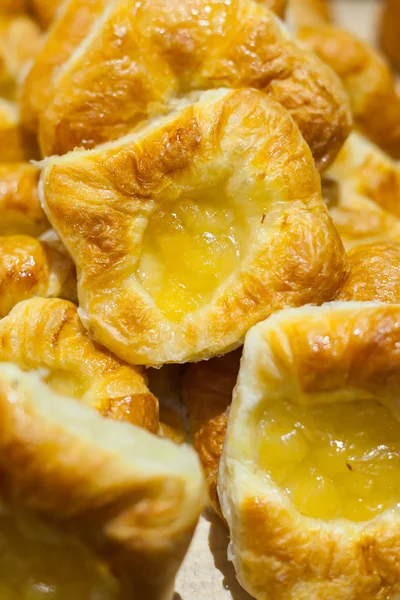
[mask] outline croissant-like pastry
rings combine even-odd
[[[393,65],[400,71],[400,4],[398,0],[384,0],[382,17],[380,27],[380,41],[382,49]]]
[[[35,296],[67,298],[72,300],[76,300],[76,288],[75,269],[72,262],[65,252],[61,252],[45,241],[40,241],[32,237],[24,235],[0,236],[0,318],[6,315],[18,302]]]
[[[15,104],[0,97],[0,163],[17,162],[22,162],[33,158],[37,158],[37,150],[35,142],[32,136],[24,133],[20,126],[19,111]]]
[[[346,248],[350,248],[357,244],[387,241],[400,242],[400,169],[396,162],[367,140],[357,133],[352,133],[343,147],[334,163],[324,175],[323,180],[323,192],[333,220],[340,234]]]
[[[27,234],[27,235],[38,236],[46,231],[50,226],[40,203],[38,192],[39,169],[28,163],[8,163],[6,164],[0,164],[0,209],[1,213],[0,228],[0,235]]]
[[[202,93],[197,103],[185,107],[120,140],[91,151],[79,151],[45,161],[40,187],[45,208],[54,227],[77,266],[80,315],[93,336],[117,355],[133,364],[160,365],[165,363],[194,361],[226,352],[239,346],[247,329],[279,307],[332,299],[346,272],[347,265],[341,241],[321,200],[320,179],[310,152],[295,123],[281,106],[255,90],[220,90]]]
[[[291,0],[291,8],[299,39],[309,47],[339,75],[349,95],[355,124],[365,135],[396,159],[400,158],[400,96],[396,89],[396,83],[392,73],[385,61],[374,49],[350,33],[335,26],[328,21],[322,23],[321,0]],[[316,14],[312,15],[314,9]]]
[[[40,138],[43,155],[61,154],[78,146],[89,148],[127,133],[143,119],[167,112],[174,99],[193,90],[223,87],[237,88],[245,86],[259,88],[286,107],[297,122],[320,168],[331,162],[348,134],[351,120],[347,97],[335,75],[312,54],[308,53],[289,38],[281,23],[265,5],[246,0],[216,0],[211,4],[203,0],[149,0],[135,4],[128,0],[119,0],[109,4],[101,16],[96,19],[90,33],[54,77],[48,107],[42,100]],[[23,100],[25,120],[31,121],[29,104],[36,103],[36,95],[29,83],[33,79],[40,82],[34,65]],[[46,44],[39,61],[45,63]],[[62,19],[54,26],[60,28]]]
[[[142,370],[131,367],[116,358],[90,340],[79,318],[77,307],[69,301],[58,299],[35,298],[18,303],[7,316],[0,320],[0,361],[12,361],[25,370],[38,370],[44,381],[56,392],[74,397],[95,409],[102,415],[121,420],[126,420],[154,432],[158,432],[158,403],[147,387]]]
[[[89,408],[49,390],[34,373],[25,373],[15,366],[2,363],[0,367],[0,480],[2,543],[0,565],[2,593],[10,592],[10,598],[35,598],[48,590],[54,598],[85,600],[89,598],[143,600],[172,600],[175,575],[189,543],[199,515],[204,505],[204,486],[200,466],[193,450],[173,444],[132,425],[105,419]]]
[[[218,492],[223,514],[230,528],[230,551],[240,583],[256,600],[317,599],[342,600],[394,598],[400,591],[400,519],[399,500],[400,478],[400,416],[398,405],[400,386],[400,305],[359,302],[336,302],[320,306],[281,310],[254,327],[246,337],[237,384],[234,391],[218,479]]]
[[[56,18],[60,9],[66,1],[64,0],[25,0],[26,5],[30,13],[36,18],[40,25],[44,28],[48,28],[53,22]]]

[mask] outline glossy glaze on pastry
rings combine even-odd
[[[14,600],[38,597],[46,592],[57,600],[100,598],[104,600],[168,600],[173,593],[175,575],[186,550],[204,503],[204,484],[197,458],[191,448],[178,446],[131,425],[106,419],[72,399],[53,392],[34,373],[25,373],[14,366],[3,363],[0,368],[0,496],[3,504],[0,518],[3,543],[0,564],[2,597]]]
[[[295,123],[281,106],[255,90],[221,90],[203,93],[197,102],[149,125],[136,133],[92,151],[78,151],[45,162],[41,183],[43,203],[51,221],[77,266],[80,313],[86,327],[102,344],[132,364],[160,365],[169,362],[193,361],[223,353],[238,346],[249,327],[280,307],[332,299],[346,272],[347,265],[341,242],[321,199],[320,180],[311,155]]]
[[[380,27],[380,41],[382,49],[393,65],[398,70],[400,70],[400,3],[396,0],[383,0],[383,9]]]
[[[223,514],[230,527],[231,551],[238,577],[245,589],[257,599],[287,599],[373,600],[394,597],[400,590],[399,548],[400,522],[400,415],[397,404],[400,387],[400,305],[359,302],[335,302],[321,306],[282,310],[253,328],[246,338],[237,384],[235,388],[218,480],[218,491]]]
[[[128,366],[91,341],[81,323],[76,306],[67,300],[34,298],[17,304],[9,315],[0,320],[0,361],[10,361],[19,365],[23,370],[36,370],[45,382],[56,392],[77,398],[83,403],[95,408],[101,414],[115,419],[128,421],[154,432],[158,432],[158,403],[148,389],[142,370]]]
[[[110,4],[96,21],[89,35],[76,50],[54,79],[53,96],[41,119],[40,138],[43,155],[61,154],[78,146],[89,148],[127,133],[142,120],[168,111],[172,100],[194,90],[224,87],[254,87],[263,91],[288,109],[311,147],[318,166],[322,168],[332,161],[349,132],[351,120],[347,97],[339,81],[331,70],[291,39],[281,23],[265,5],[246,0],[216,0],[211,4],[204,0],[147,0],[134,4],[129,0],[121,0]]]
[[[400,158],[400,96],[397,92],[395,78],[383,57],[373,48],[350,33],[334,25],[329,18],[329,13],[321,11],[321,0],[290,0],[290,9],[298,38],[310,48],[339,75],[349,95],[355,124],[367,137],[396,159]],[[323,0],[326,6],[328,0]]]
[[[322,182],[323,194],[333,220],[347,249],[359,244],[382,242],[400,242],[400,169],[396,162],[358,133],[352,133],[340,152],[335,162],[324,175]]]

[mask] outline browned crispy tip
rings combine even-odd
[[[24,369],[42,370],[45,381],[56,391],[78,398],[83,403],[93,407],[102,415],[136,424],[155,433],[159,428],[158,402],[148,389],[142,369],[128,366],[91,341],[81,323],[76,306],[67,300],[55,299],[33,298],[16,305],[9,315],[0,320],[0,360],[14,362]]]
[[[25,522],[36,523],[33,532],[51,531],[55,555],[63,542],[69,545],[69,552],[76,551],[83,560],[98,565],[96,596],[100,585],[112,575],[115,586],[100,587],[102,597],[128,598],[134,600],[165,600],[173,595],[175,575],[186,551],[204,503],[204,484],[198,459],[190,448],[178,446],[131,425],[103,418],[94,411],[68,398],[50,392],[36,374],[23,372],[15,366],[2,363],[0,367],[0,492],[2,503],[22,528]],[[52,573],[52,588],[64,595],[65,580],[59,583]],[[24,560],[32,558],[24,548]],[[28,548],[36,547],[30,536]],[[29,582],[22,581],[19,573],[19,586]],[[3,578],[2,583],[7,590],[7,581]]]
[[[381,47],[383,51],[396,69],[400,71],[400,4],[398,0],[384,0],[379,34]]]
[[[209,502],[216,512],[222,516],[217,490],[218,470],[227,428],[227,411],[232,399],[232,394],[237,378],[242,350],[239,349],[224,356],[193,364],[187,367],[182,383],[182,396],[187,410],[193,445],[199,456],[205,475],[208,488]]]

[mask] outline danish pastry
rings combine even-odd
[[[323,180],[323,193],[333,220],[340,234],[346,248],[350,248],[357,244],[387,241],[400,242],[400,170],[397,164],[370,142],[357,133],[352,133],[343,147],[334,163],[324,175]]]
[[[17,162],[22,162],[33,158],[37,158],[35,142],[30,135],[25,135],[20,126],[19,111],[16,105],[0,97],[0,163]]]
[[[15,366],[2,363],[0,370],[0,480],[2,548],[0,563],[2,599],[17,600],[50,596],[57,600],[99,598],[106,600],[128,598],[132,600],[171,600],[175,575],[188,545],[204,502],[204,486],[200,466],[193,450],[159,438],[137,427],[102,417],[88,407],[53,392],[41,382],[37,374],[23,372]]]
[[[321,0],[291,0],[292,18],[297,26],[297,36],[339,75],[349,95],[355,124],[366,136],[396,159],[400,158],[400,97],[396,90],[395,80],[384,59],[373,49],[350,33],[331,24],[328,19],[324,25],[322,21]]]
[[[77,306],[67,301],[59,299],[34,298],[17,304],[9,315],[0,320],[0,361],[11,361],[25,370],[37,370],[41,375],[43,380],[56,392],[76,398],[95,409],[102,415],[121,420],[126,420],[154,432],[158,432],[158,403],[147,387],[142,370],[128,366],[92,342],[88,337],[79,319]]]
[[[295,123],[281,106],[256,90],[221,90],[202,93],[197,102],[151,123],[135,133],[91,151],[79,151],[45,160],[40,187],[43,204],[54,227],[77,266],[80,314],[91,335],[117,355],[133,364],[160,365],[165,363],[194,361],[224,353],[239,346],[247,329],[279,307],[324,301],[333,297],[346,272],[347,264],[341,241],[321,199],[319,175],[315,168],[312,156]]]
[[[23,235],[0,236],[0,317],[6,316],[15,304],[21,301],[35,296],[52,297],[60,297],[74,300],[76,296],[76,285],[74,265],[68,256],[44,241],[40,241],[32,237]]]
[[[28,163],[10,163],[8,164],[0,164],[0,210],[1,214],[0,227],[0,235],[27,234],[27,235],[38,236],[46,231],[50,226],[40,203],[37,187],[38,186],[39,172],[38,168]]]
[[[383,10],[380,29],[380,40],[382,49],[393,65],[400,71],[400,3],[396,0],[384,0],[383,5]]]
[[[43,28],[48,28],[52,24],[56,17],[60,8],[64,3],[65,0],[26,0],[28,7],[30,11],[38,21]],[[88,0],[86,0],[87,4]]]
[[[218,492],[223,514],[230,528],[231,551],[238,578],[247,591],[258,600],[309,599],[342,600],[392,598],[400,591],[400,498],[400,417],[398,407],[400,383],[400,305],[359,302],[336,302],[320,306],[281,310],[254,327],[246,337],[238,379],[234,392],[218,480]]]
[[[225,86],[230,88],[257,87],[285,106],[297,122],[303,135],[310,146],[317,163],[321,168],[332,161],[349,132],[351,120],[347,97],[339,81],[329,68],[289,38],[281,23],[265,5],[248,0],[216,0],[211,4],[204,0],[148,0],[138,3],[126,0],[109,3],[101,16],[96,19],[90,33],[54,77],[49,104],[41,115],[40,139],[43,155],[61,154],[78,146],[89,148],[127,133],[142,120],[168,111],[174,99],[191,91]]]

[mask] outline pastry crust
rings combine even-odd
[[[380,41],[382,49],[393,65],[396,69],[400,70],[400,5],[398,0],[384,0],[383,5],[383,9],[380,27]]]
[[[217,491],[217,481],[219,465],[226,433],[228,408],[231,403],[233,389],[236,383],[242,350],[239,349],[224,356],[189,365],[185,373],[182,383],[182,395],[187,411],[192,437],[193,445],[199,456],[207,482],[209,501],[214,510],[221,516],[220,507]]]
[[[258,600],[308,599],[353,600],[374,600],[394,597],[400,590],[399,548],[400,528],[400,509],[387,510],[369,521],[326,520],[306,517],[297,511],[289,498],[259,466],[257,445],[252,443],[258,424],[257,409],[274,399],[290,399],[303,405],[318,402],[371,399],[381,402],[395,410],[400,388],[400,366],[398,349],[400,344],[400,306],[377,303],[335,302],[319,307],[305,307],[280,311],[252,329],[246,337],[239,375],[230,412],[227,435],[219,471],[218,488],[223,514],[230,527],[231,553],[239,580],[248,592]]]
[[[343,30],[330,23],[327,13],[325,25],[321,16],[321,0],[292,0],[292,9],[299,39],[309,47],[339,75],[349,95],[355,124],[367,137],[396,159],[400,158],[400,96],[397,92],[395,80],[391,71],[383,58],[379,53],[349,32]]]
[[[10,163],[6,164],[0,164],[0,209],[1,213],[0,228],[0,235],[7,235],[22,234],[31,235],[36,237],[45,232],[50,226],[40,203],[38,191],[38,181],[40,172],[38,168],[28,163]]]
[[[396,162],[359,134],[352,133],[339,154],[335,162],[323,176],[323,194],[334,222],[347,249],[359,244],[382,242],[400,242],[400,170]]]
[[[189,543],[204,502],[204,484],[196,456],[190,448],[178,446],[131,425],[105,419],[92,410],[70,399],[50,392],[35,374],[24,373],[15,366],[2,363],[0,370],[0,493],[3,503],[19,518],[31,513],[52,526],[54,531],[75,535],[87,549],[110,569],[120,585],[120,593],[116,597],[140,600],[169,600],[173,593],[175,575]]]
[[[57,16],[60,8],[65,2],[65,0],[25,0],[27,5],[28,9],[38,21],[43,28],[48,28],[53,22]]]
[[[400,244],[388,243],[360,245],[352,249],[348,254],[350,269],[349,275],[337,296],[337,300],[378,301],[392,303],[400,303]]]
[[[45,241],[40,241],[32,237],[23,235],[0,236],[0,317],[6,316],[18,302],[36,296],[66,298],[72,300],[76,300],[76,289],[75,268],[69,257],[52,244]]]
[[[43,203],[53,225],[77,266],[80,313],[85,325],[98,341],[132,364],[160,365],[165,363],[194,361],[227,352],[240,345],[242,337],[251,326],[279,307],[332,299],[346,273],[347,265],[341,242],[321,199],[319,178],[311,154],[294,122],[281,106],[255,90],[221,90],[203,93],[197,102],[149,125],[137,133],[93,151],[79,151],[46,161],[42,172],[41,189]],[[240,252],[240,263],[217,288],[205,305],[193,311],[189,308],[178,323],[169,319],[142,285],[137,270],[143,247],[144,232],[159,207],[170,211],[168,202],[182,202],[192,189],[198,193],[222,185],[232,202],[240,203],[240,217],[246,228]],[[97,200],[101,188],[101,203]]]
[[[318,166],[324,168],[331,162],[349,133],[351,120],[347,96],[334,73],[316,58],[290,39],[281,22],[262,4],[247,0],[217,0],[210,5],[207,1],[151,0],[135,4],[128,0],[120,0],[110,4],[96,21],[90,34],[58,72],[54,80],[51,100],[41,119],[40,140],[43,155],[62,154],[78,146],[89,148],[127,133],[142,120],[168,111],[172,100],[191,91],[223,87],[235,88],[252,87],[260,89],[287,108],[298,124],[303,135],[310,146]]]
[[[0,163],[17,162],[22,162],[31,159],[37,158],[37,148],[35,140],[29,135],[25,134],[21,127],[19,117],[19,110],[15,104],[0,98]]]
[[[154,432],[158,432],[158,403],[147,387],[142,370],[130,367],[90,340],[79,319],[77,306],[65,300],[55,299],[34,298],[17,304],[9,315],[0,320],[0,361],[12,361],[25,370],[38,370],[46,381],[58,390],[67,390],[69,395],[74,395],[83,403],[96,409],[100,414],[119,420],[128,421]]]

